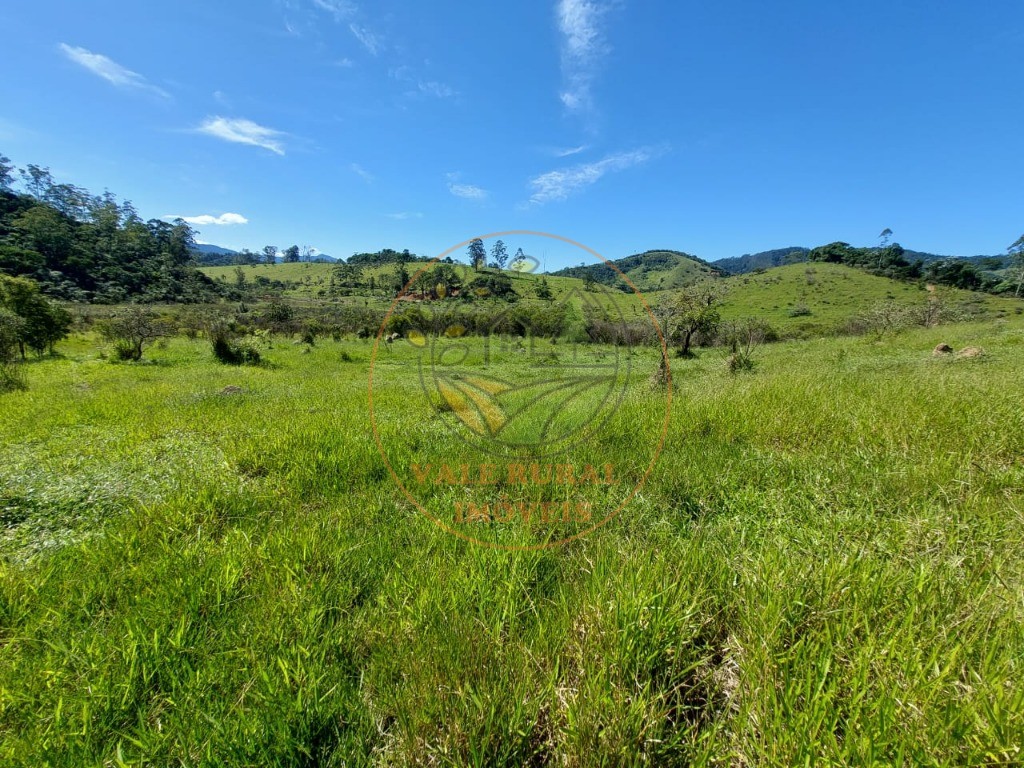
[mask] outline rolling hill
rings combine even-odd
[[[550,273],[555,276],[577,278],[615,287],[622,286],[621,274],[625,274],[639,291],[667,290],[687,286],[708,278],[719,276],[722,271],[715,266],[694,256],[675,250],[652,250],[611,261],[614,267],[604,263],[566,268]]]
[[[787,247],[716,260],[710,265],[733,275],[748,273],[780,266],[808,261],[809,248],[801,246]],[[921,261],[926,264],[933,262],[950,260],[968,262],[978,267],[997,270],[1004,266],[1007,259],[1006,255],[1000,256],[975,255],[971,256],[947,256],[905,249],[903,256],[909,262]]]

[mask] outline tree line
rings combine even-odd
[[[218,299],[218,288],[193,265],[194,232],[184,220],[142,219],[129,201],[119,202],[113,194],[93,195],[81,187],[55,182],[48,169],[31,164],[19,171],[0,154],[0,273],[34,280],[46,296],[72,302],[117,303],[126,301],[195,303]],[[21,190],[14,189],[19,178]]]

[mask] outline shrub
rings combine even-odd
[[[738,351],[729,355],[726,362],[728,371],[734,374],[746,371],[752,371],[756,365],[753,358],[749,353]]]
[[[131,306],[115,314],[101,325],[100,331],[104,338],[113,343],[114,358],[123,361],[137,361],[141,359],[145,345],[168,334],[170,329],[152,310],[139,306]]]
[[[257,364],[261,362],[261,354],[251,339],[238,339],[229,323],[221,319],[211,323],[207,330],[207,335],[210,341],[214,355],[220,362],[233,365],[250,364]]]

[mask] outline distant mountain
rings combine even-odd
[[[225,266],[233,264],[239,252],[216,245],[203,243],[195,245],[193,252],[196,257],[196,261],[202,266]]]
[[[671,250],[651,250],[612,261],[614,267],[604,263],[565,268],[551,273],[556,276],[574,277],[628,290],[620,277],[623,273],[638,290],[647,291],[676,288],[692,284],[707,277],[716,277],[725,274],[718,267],[687,253]]]

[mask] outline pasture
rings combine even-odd
[[[667,440],[651,476],[622,512],[598,529],[565,545],[510,552],[469,543],[437,527],[399,493],[379,454],[368,419],[369,342],[318,340],[313,348],[276,338],[260,366],[220,366],[204,340],[171,339],[139,363],[112,363],[94,335],[76,335],[59,345],[60,357],[27,363],[28,388],[0,398],[0,757],[5,765],[793,765],[797,764],[968,765],[1018,763],[1024,743],[1024,414],[1020,398],[1024,321],[1012,314],[1006,321],[941,326],[876,337],[819,338],[763,346],[753,373],[728,374],[723,349],[704,349],[696,360],[672,360],[675,386]],[[379,360],[390,427],[458,460],[469,450],[422,406],[412,347],[402,342]],[[634,354],[635,375],[602,445],[580,448],[627,468],[665,394],[648,384],[658,356],[650,348]],[[978,358],[931,357],[938,342],[985,349]],[[519,542],[544,534],[513,522],[494,535]],[[500,375],[513,376],[515,361],[493,363]]]

